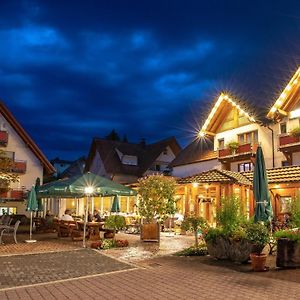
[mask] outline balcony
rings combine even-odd
[[[10,191],[10,196],[9,198],[16,200],[20,200],[24,199],[24,191],[20,189],[14,189]]]
[[[248,144],[243,144],[239,145],[235,152],[228,148],[220,149],[219,148],[218,155],[218,160],[225,163],[230,162],[239,161],[247,159],[249,159],[255,155],[258,145],[257,143],[254,144],[250,143],[246,143]]]
[[[26,172],[26,168],[27,164],[26,161],[15,160],[13,164],[12,171],[14,173],[24,174]]]
[[[8,132],[6,131],[0,131],[0,146],[7,146],[8,140]]]
[[[279,151],[286,152],[299,152],[300,150],[300,138],[298,137],[296,137],[290,134],[279,135]]]

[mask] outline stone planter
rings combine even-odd
[[[252,252],[253,246],[249,241],[243,239],[238,241],[229,238],[221,237],[217,237],[214,242],[209,242],[211,241],[206,242],[209,255],[215,258],[224,260],[228,260],[236,262],[244,262],[248,260],[251,252]]]
[[[300,243],[298,243],[287,238],[279,238],[277,242],[277,247],[276,266],[279,267],[300,267]]]
[[[160,238],[160,228],[159,223],[155,222],[157,223],[146,223],[141,225],[141,236],[140,236],[142,241],[153,241],[158,242]]]

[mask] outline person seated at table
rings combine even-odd
[[[53,224],[53,220],[54,218],[51,214],[49,210],[46,211],[45,220],[46,226],[51,227]]]
[[[74,221],[73,217],[71,215],[71,211],[70,209],[66,209],[65,212],[65,213],[61,218],[61,220],[66,221]]]
[[[101,222],[102,220],[101,216],[100,215],[98,210],[96,208],[94,211],[94,220],[97,222]]]

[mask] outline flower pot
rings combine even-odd
[[[267,256],[268,255],[264,254],[251,253],[250,256],[251,260],[251,264],[253,271],[257,272],[261,272],[266,271],[266,262]]]
[[[141,240],[144,241],[154,241],[158,242],[159,241],[160,233],[159,223],[146,223],[141,225]]]

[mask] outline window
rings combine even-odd
[[[156,164],[158,165],[155,165],[155,169],[156,171],[160,171],[161,169],[160,165]]]
[[[290,211],[290,207],[292,198],[289,196],[280,196],[281,209],[281,213],[285,213]]]
[[[238,140],[239,144],[257,143],[258,143],[258,132],[257,130],[255,131],[243,133],[238,135]]]
[[[287,133],[287,128],[286,123],[281,123],[280,126],[280,133],[283,134]]]
[[[225,147],[224,138],[220,139],[218,141],[218,148],[220,149],[224,149]]]
[[[238,164],[238,172],[244,172],[251,171],[253,168],[253,166],[252,162],[245,162],[247,163],[242,163]]]
[[[287,161],[283,161],[281,162],[282,166],[282,167],[289,166],[289,162]]]

